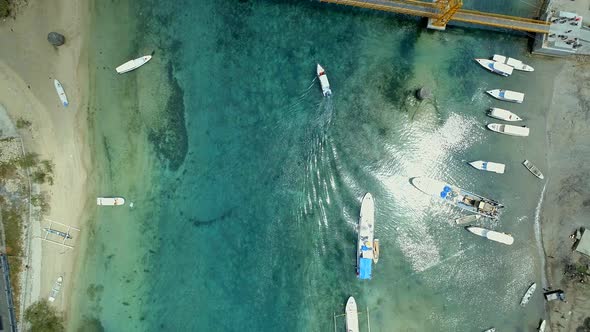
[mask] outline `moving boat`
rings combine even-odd
[[[497,99],[505,101],[518,103],[522,103],[524,99],[524,94],[522,93],[509,90],[495,89],[486,91],[488,94]]]
[[[504,134],[514,136],[518,136],[525,137],[529,136],[530,132],[530,128],[523,126],[506,125],[504,124],[491,123],[487,125],[487,128],[493,131]]]
[[[63,281],[63,277],[61,276],[59,277],[58,277],[52,289],[48,298],[49,303],[50,302],[54,302],[61,288]]]
[[[490,240],[509,245],[513,244],[514,240],[512,236],[509,234],[498,232],[491,230],[485,228],[472,226],[465,227],[470,232],[479,236],[484,237]]]
[[[354,298],[351,296],[348,300],[345,308],[346,320],[346,331],[349,332],[359,332],[358,314],[357,305]]]
[[[415,177],[410,180],[413,186],[426,194],[434,196],[462,209],[494,219],[498,219],[499,209],[505,207],[498,202],[470,192],[464,190],[446,183],[439,181],[423,177]]]
[[[488,111],[487,115],[493,118],[511,122],[521,121],[522,119],[515,114],[507,110],[499,108],[492,108]]]
[[[474,161],[469,163],[471,166],[477,169],[486,171],[495,172],[501,174],[503,174],[505,170],[505,166],[504,164],[486,161],[478,160],[479,161]]]
[[[524,160],[523,163],[524,166],[533,174],[540,179],[544,179],[544,176],[540,170],[528,160]]]
[[[317,64],[317,75],[320,81],[321,86],[323,95],[325,96],[329,96],[333,93],[331,91],[329,82],[327,77],[323,68],[320,64]]]
[[[63,87],[61,83],[56,79],[54,79],[54,85],[57,93],[64,107],[67,107],[69,104],[68,100]]]
[[[513,67],[507,65],[502,63],[487,59],[478,58],[474,59],[483,67],[492,72],[500,75],[506,77],[511,75],[513,71]]]
[[[378,263],[379,257],[379,240],[377,239],[374,240],[373,255],[373,261],[376,265]]]
[[[98,197],[97,200],[97,205],[102,206],[120,206],[125,204],[125,199],[122,197]]]
[[[530,300],[533,294],[536,289],[536,283],[532,283],[527,290],[523,296],[520,303],[521,306],[525,306]]]
[[[122,74],[136,69],[147,63],[147,62],[151,60],[152,56],[151,55],[146,55],[136,59],[130,60],[121,65],[116,68],[117,73]]]
[[[470,215],[459,218],[458,217],[455,221],[457,225],[459,225],[473,222],[478,220],[483,217],[482,216],[478,214],[473,214],[475,215]]]
[[[538,332],[544,332],[546,327],[546,320],[542,320],[538,329]]]
[[[373,253],[374,241],[374,201],[372,196],[370,193],[366,193],[362,201],[359,221],[358,230],[357,268],[357,274],[360,279],[371,279],[372,273],[372,265],[374,257]]]
[[[501,55],[494,54],[492,58],[493,61],[504,64],[513,68],[517,70],[523,71],[532,72],[535,70],[532,66],[522,63],[522,61],[512,58]]]

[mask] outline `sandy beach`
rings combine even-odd
[[[31,2],[21,7],[15,19],[9,18],[0,22],[0,43],[7,46],[0,48],[0,102],[8,112],[13,121],[22,118],[32,123],[31,128],[20,132],[27,151],[37,152],[42,159],[49,159],[55,164],[54,185],[43,185],[40,190],[49,193],[51,210],[44,218],[81,228],[82,215],[87,198],[87,177],[89,158],[87,143],[87,127],[86,112],[88,83],[87,78],[87,57],[85,53],[85,40],[88,24],[88,6],[86,2],[59,0],[48,2]],[[41,228],[48,223],[43,220],[33,220],[29,232],[30,244],[28,266],[22,286],[24,298],[21,302],[21,309],[47,296],[58,276],[65,277],[61,292],[54,303],[60,311],[66,312],[73,281],[74,264],[79,251],[75,248],[71,250],[34,238],[41,234]],[[71,105],[65,108],[61,105],[53,85],[53,78],[59,79],[64,87]],[[55,49],[47,40],[47,34],[51,31],[59,32],[66,37],[66,44]],[[79,235],[74,232],[74,246],[78,245]]]

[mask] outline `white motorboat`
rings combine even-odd
[[[491,123],[487,125],[487,128],[493,131],[504,134],[514,136],[518,136],[525,137],[529,136],[530,132],[530,128],[523,126],[506,125],[504,124]]]
[[[97,197],[97,205],[102,206],[121,206],[125,204],[125,199],[122,197]]]
[[[54,86],[59,98],[65,108],[66,107],[70,104],[69,103],[63,87],[61,83],[56,79],[54,79]]]
[[[317,75],[320,81],[321,86],[323,95],[325,96],[329,96],[333,93],[331,91],[329,82],[327,77],[323,68],[320,64],[317,64]]]
[[[538,329],[538,332],[544,332],[546,327],[546,320],[542,320]]]
[[[492,60],[479,58],[474,59],[483,67],[492,72],[500,75],[506,77],[511,75],[513,71],[512,67]]]
[[[346,320],[346,331],[349,332],[359,332],[358,314],[357,305],[354,298],[351,296],[348,300],[345,308]]]
[[[483,215],[475,214],[474,215],[470,215],[459,218],[456,219],[455,222],[458,226],[459,225],[470,223],[478,220],[483,217],[481,216]]]
[[[503,174],[505,170],[505,165],[500,163],[491,162],[487,161],[478,160],[469,163],[471,166],[477,169],[485,171],[495,172],[499,174]]]
[[[490,328],[488,329],[487,329],[484,331],[482,332],[494,332],[497,330],[494,328]]]
[[[488,94],[497,99],[505,101],[518,103],[522,103],[524,99],[524,93],[517,92],[509,90],[495,89],[486,91]]]
[[[524,166],[533,174],[540,179],[544,179],[544,176],[540,170],[533,164],[528,160],[524,160],[523,163]]]
[[[374,214],[375,210],[373,197],[370,193],[366,193],[362,201],[358,229],[357,265],[357,274],[360,279],[371,279],[372,275],[372,265],[374,257]]]
[[[527,290],[523,296],[520,303],[521,306],[525,306],[530,300],[532,296],[536,289],[536,283],[532,283],[528,288]]]
[[[151,55],[146,55],[136,59],[130,60],[121,65],[116,68],[117,73],[122,74],[136,69],[147,63],[147,62],[151,60],[152,56]]]
[[[496,242],[502,243],[508,245],[512,245],[514,241],[513,237],[509,234],[498,232],[484,228],[480,227],[469,226],[465,228],[469,231],[469,232]]]
[[[494,54],[492,58],[492,60],[506,65],[511,67],[517,70],[523,71],[532,72],[535,70],[532,66],[522,63],[522,61],[512,58],[501,55]]]
[[[513,113],[507,110],[499,108],[492,108],[488,111],[487,115],[493,118],[494,118],[506,121],[511,122],[521,121],[522,119],[520,117]]]
[[[59,277],[58,277],[52,289],[48,298],[49,303],[50,302],[54,302],[61,288],[63,281],[63,277],[61,276]]]

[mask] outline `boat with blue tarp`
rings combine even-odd
[[[374,245],[375,247],[374,238],[374,202],[372,194],[368,193],[363,197],[358,227],[358,238],[357,261],[357,274],[360,279],[371,279],[372,275],[372,267],[374,256]]]

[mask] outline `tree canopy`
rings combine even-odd
[[[63,322],[63,318],[59,312],[44,299],[34,303],[25,310],[24,320],[30,324],[30,330],[34,332],[60,332],[65,331]]]

